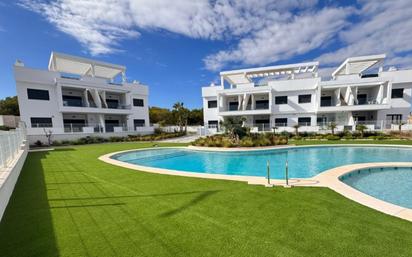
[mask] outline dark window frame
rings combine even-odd
[[[138,98],[133,98],[133,106],[138,107],[144,107],[144,99]]]
[[[50,99],[50,97],[49,90],[39,89],[27,88],[27,96],[29,100],[40,100],[49,101]]]
[[[111,109],[119,109],[120,107],[120,101],[117,99],[106,99],[106,103],[108,108]]]
[[[288,96],[275,96],[275,104],[277,105],[288,104]],[[285,100],[286,98],[286,102]]]
[[[287,127],[288,123],[288,118],[275,118],[275,126],[280,127]]]
[[[34,128],[49,128],[53,127],[53,121],[51,117],[31,117],[30,119],[31,127]],[[34,124],[37,124],[35,127]]]
[[[311,124],[311,117],[298,117],[298,125],[301,126],[310,126]],[[302,121],[305,120],[307,121]]]
[[[404,94],[404,88],[392,88],[391,97],[393,99],[399,99],[403,98]],[[401,94],[398,93],[401,91]]]
[[[82,107],[84,106],[83,102],[83,98],[80,96],[66,95],[62,95],[63,104],[64,106],[75,107]],[[64,103],[65,101],[66,103],[66,104]]]
[[[208,103],[208,109],[217,108],[217,100],[209,100]]]
[[[145,119],[133,119],[133,122],[134,128],[139,127],[145,127],[146,124],[145,121],[146,123]]]
[[[267,99],[265,100],[256,100],[255,102],[255,106],[256,110],[264,110],[269,109],[269,100]]]
[[[236,111],[238,110],[239,102],[237,101],[235,102],[230,102],[228,103],[229,111]],[[232,108],[235,107],[237,108]]]
[[[320,106],[323,107],[327,107],[332,106],[332,96],[321,96],[321,97],[320,101],[321,99]],[[324,104],[327,103],[329,104]]]
[[[306,103],[311,103],[312,97],[312,95],[310,94],[301,94],[303,95],[299,95],[298,98],[298,102],[299,104]]]

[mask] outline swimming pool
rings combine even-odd
[[[351,172],[340,177],[340,180],[346,184],[364,193],[387,202],[389,202],[404,207],[412,209],[412,168],[408,167],[401,167],[397,168],[393,167],[386,167],[384,168],[373,168],[363,169]]]
[[[116,160],[138,165],[173,170],[202,173],[253,176],[266,176],[266,161],[270,160],[271,178],[284,179],[285,162],[288,160],[290,178],[309,178],[329,169],[344,165],[358,163],[383,162],[412,162],[412,148],[372,146],[317,146],[315,147],[294,147],[281,149],[277,149],[252,151],[232,151],[228,152],[216,151],[201,151],[184,148],[163,148],[134,151],[116,154],[110,157]]]

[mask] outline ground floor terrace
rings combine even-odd
[[[412,130],[412,125],[408,119],[408,115],[394,112],[388,113],[382,113],[376,111],[357,111],[335,112],[301,113],[303,114],[284,114],[280,113],[256,115],[244,115],[240,116],[232,115],[222,117],[241,117],[245,120],[242,123],[243,126],[251,128],[251,132],[263,132],[272,131],[275,127],[277,132],[287,131],[288,132],[295,132],[297,126],[300,132],[308,132],[329,133],[332,123],[336,132],[347,131],[356,131],[357,125],[364,125],[367,130],[372,131],[399,130],[400,124],[402,130]],[[208,121],[208,128],[218,128],[219,122],[217,121]]]
[[[112,152],[154,146],[150,143],[117,143],[60,148],[53,151],[33,152],[29,154],[6,211],[0,224],[0,256],[197,256],[409,256],[412,249],[412,223],[375,211],[348,199],[326,188],[299,187],[288,189],[280,187],[268,188],[250,185],[243,182],[203,179],[146,173],[111,165],[98,160],[99,156]],[[386,143],[407,143],[410,141],[391,141]]]

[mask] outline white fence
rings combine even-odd
[[[315,125],[308,123],[304,123],[302,122],[293,124],[281,123],[242,124],[241,126],[250,128],[250,131],[254,133],[269,132],[284,132],[295,133],[297,128],[299,133],[307,132],[312,133],[322,133],[320,134],[330,133],[333,126],[335,132],[349,131],[350,132],[357,132],[357,125],[363,125],[365,131],[380,131],[384,132],[395,131],[401,131],[403,132],[412,131],[412,122],[408,121],[403,121],[395,122],[384,120],[374,120],[372,121],[357,121],[350,125],[346,123],[336,122],[319,122]],[[224,128],[219,128],[215,125],[211,125],[207,126],[202,126],[199,130],[199,134],[202,136],[210,135],[222,132]]]
[[[3,215],[13,191],[21,171],[27,155],[28,149],[26,140],[26,133],[25,128],[21,122],[19,129],[18,127],[16,130],[10,131],[0,131],[0,220],[2,219]]]
[[[0,169],[8,167],[10,164],[16,157],[22,145],[24,140],[26,140],[26,132],[25,128],[23,124],[21,124],[20,127],[14,130],[6,131],[0,131]]]

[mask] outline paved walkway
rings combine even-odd
[[[201,136],[199,135],[195,134],[197,135],[189,135],[181,137],[174,138],[162,140],[160,141],[156,141],[159,142],[176,143],[189,143],[195,140]]]

